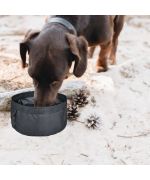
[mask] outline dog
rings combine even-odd
[[[90,47],[89,56],[91,57],[93,53],[96,46],[99,45],[101,48],[97,62],[96,66],[97,72],[103,72],[108,69],[107,60],[109,57],[111,60],[111,64],[116,64],[116,53],[118,42],[118,37],[123,27],[124,21],[124,16],[122,15],[113,16],[107,15],[82,15],[84,16],[76,15],[60,15],[58,16],[52,16],[47,19],[45,24],[41,31],[35,31],[29,30],[26,34],[24,40],[20,44],[20,54],[22,61],[22,67],[24,68],[28,66],[28,73],[32,78],[35,89],[34,98],[34,102],[35,106],[48,106],[53,104],[56,102],[58,90],[59,90],[64,80],[68,77],[69,71],[73,61],[74,63],[74,67],[73,74],[77,77],[81,77],[85,72],[87,67],[88,51],[88,47]],[[28,51],[29,57],[29,64],[27,64],[26,59],[26,55]]]

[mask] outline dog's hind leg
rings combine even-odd
[[[114,22],[114,33],[112,43],[111,51],[109,59],[110,59],[110,64],[112,65],[116,64],[116,54],[118,43],[118,37],[123,27],[124,21],[124,17],[123,15],[119,15],[115,17]]]

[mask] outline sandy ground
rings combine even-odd
[[[117,57],[117,65],[113,66],[109,66],[109,71],[99,74],[95,73],[95,62],[99,51],[98,47],[95,53],[93,59],[89,59],[89,64],[87,72],[81,79],[86,82],[91,94],[96,100],[96,105],[93,107],[91,103],[81,110],[81,115],[78,120],[82,122],[69,122],[65,130],[60,133],[53,136],[45,137],[29,137],[21,135],[11,128],[9,112],[0,112],[0,164],[150,164],[150,88],[150,17],[146,16],[136,16],[132,17],[128,17],[121,35],[120,40]],[[28,76],[26,70],[22,70],[20,64],[20,59],[18,49],[18,44],[23,37],[23,35],[27,29],[32,28],[36,29],[40,28],[44,22],[44,16],[4,16],[0,18],[1,29],[0,30],[0,92],[28,87],[32,87],[32,81]],[[84,123],[87,117],[93,113],[97,114],[101,119],[100,129],[92,130],[87,128]],[[71,78],[69,81],[77,80]]]

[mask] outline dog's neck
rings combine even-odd
[[[74,26],[77,31],[78,27],[79,16],[73,15],[53,15],[55,16],[51,16],[51,18],[58,17],[58,18],[62,18],[68,21]]]
[[[53,15],[55,16],[51,16],[51,18],[56,17],[62,18],[66,20],[72,24],[76,30],[77,31],[77,35],[83,35],[83,33],[87,28],[89,24],[89,20],[90,18],[85,18],[84,14],[83,16],[73,15]],[[87,17],[87,15],[85,16]]]
[[[69,32],[75,35],[77,35],[77,32],[73,24],[64,18],[60,17],[50,17],[49,19],[48,17],[47,23],[52,24],[53,23],[57,23],[62,25],[66,28],[67,28]]]

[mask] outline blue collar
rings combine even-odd
[[[63,18],[59,17],[51,17],[53,18],[48,18],[48,21],[46,22],[51,23],[58,23],[66,27],[69,31],[73,32],[73,34],[77,35],[77,32],[75,28],[70,22]]]

